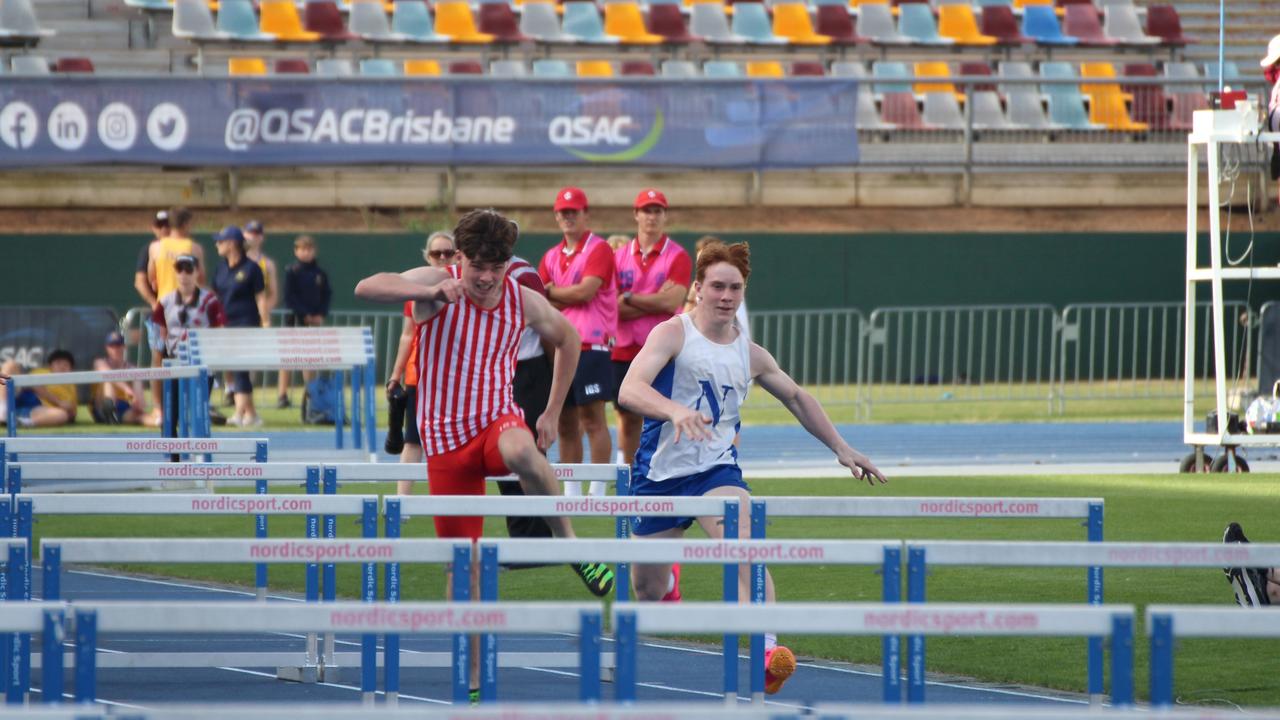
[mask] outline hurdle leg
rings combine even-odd
[[[323,648],[320,660],[320,680],[327,681],[340,677],[335,657],[336,647],[336,638],[333,632],[324,633]],[[336,563],[325,563],[322,569],[322,601],[331,603],[336,601]],[[333,495],[337,493],[336,470],[330,466],[322,469],[323,495]],[[325,515],[322,520],[323,526],[323,537],[327,539],[336,539],[336,515]],[[333,671],[332,679],[327,673],[331,667]]]
[[[362,405],[361,396],[364,383],[363,378],[364,366],[359,365],[352,367],[351,376],[352,416],[352,445],[354,449],[359,450],[363,448],[362,417],[361,409]]]
[[[1104,638],[1094,636],[1087,638],[1088,690],[1091,705],[1101,705],[1104,690],[1103,681],[1103,650]],[[1087,569],[1087,602],[1092,605],[1100,605],[1103,601],[1103,569],[1097,565]],[[1098,503],[1090,503],[1087,523],[1087,538],[1089,542],[1103,542],[1103,505]]]
[[[62,699],[64,683],[64,656],[62,647],[65,634],[65,613],[61,610],[51,610],[44,613],[44,627],[42,635],[42,699],[44,704],[59,704]]]
[[[631,703],[635,701],[636,689],[637,639],[635,610],[619,611],[615,616],[616,660],[616,673],[614,685],[615,701],[621,703]]]
[[[453,701],[455,705],[465,706],[469,705],[470,648],[469,636],[464,633],[454,634],[453,647]],[[455,547],[452,571],[452,601],[457,602],[469,602],[471,598],[471,545],[468,543]]]
[[[345,415],[343,406],[345,374],[342,370],[336,370],[333,386],[333,395],[335,422],[335,448],[341,450],[344,446],[344,433]]]
[[[255,588],[257,601],[266,601],[268,582],[268,565],[264,563],[258,563],[255,568]],[[255,537],[262,539],[268,538],[268,517],[264,514],[258,514],[255,519]],[[268,482],[261,479],[255,482],[255,493],[259,495],[268,495]]]
[[[736,706],[739,689],[739,672],[738,649],[740,636],[736,634],[725,634],[723,638],[723,687],[725,704]],[[723,567],[723,600],[727,603],[737,603],[739,599],[738,589],[739,583],[739,570],[736,564],[728,564]],[[724,539],[739,539],[739,503],[735,500],[725,502],[724,517]]]
[[[601,632],[602,617],[599,610],[582,613],[579,642],[580,679],[579,700],[584,703],[598,702],[601,698],[600,686]]]
[[[1112,618],[1111,649],[1111,703],[1113,707],[1133,706],[1133,619],[1130,615],[1118,616]]]
[[[765,642],[763,634],[755,633],[750,637],[750,658],[751,666],[750,675],[752,704],[763,704],[766,677],[765,670]],[[765,567],[763,563],[756,563],[751,566],[751,575],[752,603],[764,604],[766,598]],[[765,506],[763,502],[753,500],[751,504],[751,539],[764,539],[766,535],[766,525]]]
[[[75,648],[76,661],[75,672],[75,703],[93,703],[96,699],[96,646],[97,642],[96,621],[96,611],[76,611],[75,618],[76,643]]]
[[[925,699],[926,680],[925,661],[925,637],[921,635],[910,635],[908,639],[908,687],[907,698],[909,703],[923,703]],[[926,574],[925,555],[922,548],[908,548],[908,603],[925,603],[926,588]]]
[[[1153,709],[1168,708],[1173,705],[1173,674],[1174,670],[1173,653],[1175,639],[1173,631],[1171,615],[1153,615],[1150,619],[1150,702]]]
[[[303,666],[297,667],[277,668],[277,678],[282,680],[306,683],[313,683],[319,681],[320,663],[316,632],[308,632],[306,636]],[[309,603],[317,603],[319,599],[319,567],[317,563],[312,562],[305,565],[305,600]],[[306,493],[312,496],[320,493],[320,468],[315,466],[307,467]],[[306,515],[306,538],[311,539],[318,539],[320,535],[320,521],[317,515]]]
[[[377,448],[375,444],[376,436],[376,407],[374,391],[375,367],[375,361],[371,358],[367,365],[364,378],[365,384],[364,402],[366,442],[371,460],[376,462],[377,454]]]
[[[372,705],[376,702],[377,680],[377,634],[363,634],[361,638],[361,688],[365,705]],[[363,503],[361,522],[362,526],[362,538],[377,538],[378,504],[376,500],[368,500]],[[363,600],[368,603],[375,602],[377,597],[376,563],[368,562],[361,565],[362,574]]]
[[[400,638],[398,634],[387,634],[384,638],[384,688],[387,705],[394,707],[398,705],[399,675],[399,654]],[[387,562],[384,567],[385,601],[393,603],[399,601],[400,587],[400,564],[396,562]],[[400,538],[400,502],[396,500],[386,502],[385,513],[385,538]]]
[[[901,638],[897,635],[887,635],[882,638],[882,680],[883,700],[887,703],[902,703],[901,670]],[[897,547],[885,547],[884,552],[884,559],[882,567],[882,601],[886,603],[901,603],[901,550]]]

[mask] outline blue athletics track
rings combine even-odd
[[[1070,423],[958,425],[850,425],[840,427],[841,433],[891,476],[1099,472],[1171,472],[1186,452],[1179,423]],[[314,702],[359,703],[361,698],[357,667],[346,668],[335,680],[308,684],[278,681],[274,667],[226,666],[211,668],[98,668],[98,702],[138,707],[177,702]],[[717,647],[663,640],[644,643],[640,652],[639,700],[667,702],[721,701],[722,658]],[[744,427],[741,460],[748,477],[830,476],[843,472],[823,446],[796,426]],[[66,572],[62,591],[65,599],[242,600],[252,597],[252,591],[163,578],[130,576],[109,571],[78,569]],[[780,708],[805,708],[817,703],[877,702],[881,696],[879,669],[801,657],[801,669],[769,703]],[[177,652],[241,653],[259,651],[302,652],[304,638],[293,633],[265,635],[175,636],[168,635],[109,637],[102,640],[102,653]],[[1050,706],[1088,702],[1084,696],[1024,687],[991,686],[969,681],[932,679],[928,689],[929,702],[977,704],[1028,703]],[[577,697],[577,672],[572,668],[514,667],[500,671],[499,688],[501,701],[562,701]],[[272,460],[317,462],[353,458],[354,452],[332,450],[333,435],[322,432],[268,432]],[[401,703],[447,704],[451,694],[448,668],[402,668]],[[503,638],[501,651],[575,651],[573,636],[540,636]],[[449,638],[404,637],[401,652],[447,652]],[[337,652],[359,651],[359,637],[337,636]],[[749,697],[747,663],[740,658],[741,697]],[[85,456],[41,456],[46,460],[93,460]],[[297,603],[298,596],[274,594],[273,600]],[[1267,465],[1276,459],[1261,454],[1249,460]],[[34,595],[40,597],[39,572]],[[603,651],[613,650],[607,637]],[[379,451],[380,461],[393,461]]]

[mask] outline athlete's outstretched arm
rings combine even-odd
[[[577,331],[561,313],[539,292],[523,286],[521,290],[524,303],[526,325],[536,331],[543,342],[555,346],[552,380],[546,407],[536,424],[535,435],[539,448],[546,451],[557,439],[559,416],[578,364],[581,345],[581,339]]]
[[[781,369],[768,351],[752,342],[750,353],[751,373],[760,386],[783,403],[809,433],[822,442],[835,453],[838,461],[851,470],[854,477],[865,479],[871,484],[887,482],[887,478],[866,456],[849,446],[839,434],[825,411],[815,398],[797,384]]]
[[[678,442],[682,435],[691,440],[704,440],[712,437],[707,427],[713,420],[696,411],[671,400],[655,390],[652,385],[655,378],[678,354],[684,343],[684,333],[681,319],[677,316],[662,322],[649,335],[639,353],[633,361],[619,390],[618,403],[628,410],[648,418],[671,422],[674,428],[673,442]]]
[[[400,273],[378,273],[360,281],[355,288],[355,297],[373,302],[398,304],[407,301],[415,301],[413,316],[416,322],[423,322],[434,316],[446,304],[460,299],[463,291],[461,283],[446,273],[435,268],[419,267]]]

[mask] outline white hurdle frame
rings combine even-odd
[[[1146,608],[1146,627],[1150,640],[1150,699],[1153,708],[1169,708],[1173,706],[1174,652],[1179,637],[1280,639],[1280,607],[1272,606],[1266,608],[1216,607],[1177,605],[1151,605]]]
[[[893,604],[850,603],[846,604],[789,603],[734,605],[714,603],[682,603],[678,605],[644,603],[613,607],[619,665],[614,687],[617,702],[634,702],[637,674],[636,660],[639,634],[699,634],[708,632],[747,633],[766,626],[777,632],[846,635],[881,635],[893,631],[930,635],[1033,635],[1048,636],[1111,635],[1113,703],[1123,706],[1133,704],[1133,605],[1074,606],[1064,605],[994,605],[938,604],[915,607]]]

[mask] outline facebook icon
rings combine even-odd
[[[27,104],[23,102],[11,102],[0,111],[0,141],[11,148],[20,150],[29,148],[35,144],[39,130],[39,124],[35,111]]]

